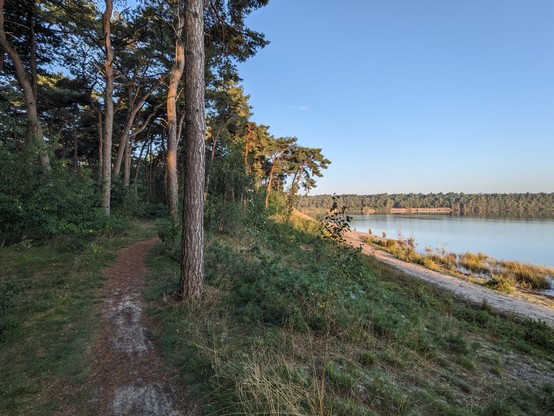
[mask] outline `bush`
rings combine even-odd
[[[167,218],[156,221],[156,227],[158,236],[162,242],[163,249],[166,254],[172,258],[177,259],[179,258],[180,244],[180,238],[181,226],[170,218]]]
[[[242,226],[244,218],[243,208],[240,202],[227,202],[218,197],[211,197],[206,200],[204,211],[204,222],[206,230],[223,233],[231,234]]]
[[[99,198],[94,181],[87,171],[70,172],[60,165],[55,165],[50,173],[44,174],[38,165],[22,155],[15,155],[0,144],[0,216],[3,220],[0,224],[0,242],[11,243],[26,239],[37,240],[44,240],[57,235],[76,234],[90,234],[102,229],[107,225],[108,219],[98,205]]]
[[[524,339],[533,344],[554,352],[554,331],[543,321],[530,319],[525,327],[525,332]]]

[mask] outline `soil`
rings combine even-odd
[[[368,235],[357,231],[349,231],[345,235],[346,242],[357,247],[361,247],[363,253],[374,257],[378,260],[391,266],[411,276],[425,281],[452,292],[457,296],[471,303],[482,305],[485,301],[493,311],[503,314],[512,314],[545,322],[549,326],[554,327],[554,302],[551,297],[524,293],[504,294],[463,279],[427,269],[422,266],[404,261],[396,258],[390,254],[376,249],[362,241],[362,237]]]
[[[90,349],[93,362],[90,384],[95,388],[92,413],[100,415],[167,416],[189,415],[193,412],[184,405],[184,399],[177,394],[175,375],[164,366],[159,352],[150,335],[151,322],[145,314],[145,303],[142,297],[147,270],[144,260],[150,249],[159,241],[155,239],[139,242],[121,250],[114,264],[105,271],[107,282],[103,290],[102,321],[98,337]]]

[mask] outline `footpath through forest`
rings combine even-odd
[[[144,312],[145,306],[143,295],[147,270],[144,260],[150,249],[160,240],[152,239],[139,242],[121,250],[115,262],[105,273],[107,280],[103,293],[102,316],[101,328],[98,336],[92,347],[93,368],[90,382],[94,390],[93,404],[95,413],[100,415],[167,416],[185,415],[183,404],[176,394],[172,375],[164,368],[160,354],[149,336],[149,328],[151,324]]]
[[[380,261],[389,265],[409,275],[428,282],[452,292],[457,296],[477,305],[482,305],[485,301],[495,312],[503,314],[513,314],[527,318],[544,321],[548,325],[554,328],[554,303],[551,299],[538,297],[531,298],[517,293],[508,295],[493,290],[459,278],[427,269],[422,266],[401,260],[386,252],[375,249],[361,240],[365,234],[357,231],[350,231],[345,234],[346,242],[357,247],[361,246],[363,254],[374,256]]]

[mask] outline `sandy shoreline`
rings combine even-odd
[[[363,253],[374,257],[380,261],[398,269],[409,275],[435,285],[443,289],[453,292],[456,296],[475,304],[482,305],[485,300],[493,310],[503,314],[514,314],[519,316],[543,321],[554,329],[554,301],[546,296],[522,293],[504,294],[460,278],[427,269],[422,266],[398,259],[386,252],[376,249],[362,241],[362,236],[369,236],[369,234],[356,231],[350,231],[344,234],[347,243],[357,247],[361,246]]]

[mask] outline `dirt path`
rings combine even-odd
[[[429,270],[419,265],[400,260],[388,253],[375,249],[360,239],[366,234],[356,231],[350,231],[344,236],[347,242],[357,247],[361,245],[363,253],[374,256],[380,261],[396,268],[410,275],[445,289],[451,291],[457,296],[476,304],[481,305],[485,300],[491,308],[501,313],[508,314],[512,313],[524,317],[541,320],[554,328],[554,302],[546,297],[534,296],[526,296],[522,294],[514,294],[506,295],[465,280],[452,276]]]
[[[171,376],[164,370],[160,355],[149,336],[150,323],[144,312],[145,306],[142,296],[147,271],[144,260],[148,252],[159,240],[154,239],[139,242],[121,250],[114,264],[104,272],[108,280],[103,291],[102,318],[100,333],[92,347],[93,364],[91,382],[96,391],[93,400],[93,412],[100,415],[167,416],[184,415],[174,388]]]

